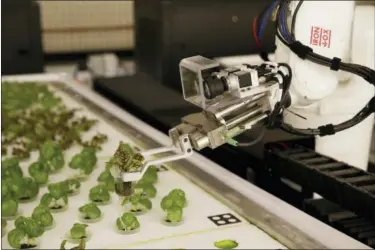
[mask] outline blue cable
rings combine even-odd
[[[287,27],[286,19],[287,5],[283,5],[280,11],[281,11],[280,18],[281,18],[280,22],[282,30],[281,29],[282,35],[287,41],[291,43],[293,40],[293,39],[290,33],[288,32]]]
[[[259,39],[261,39],[265,26],[269,19],[272,13],[272,12],[275,8],[279,2],[279,0],[276,0],[269,8],[266,12],[261,23],[261,24],[258,34]]]

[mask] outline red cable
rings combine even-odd
[[[286,143],[281,142],[278,144],[282,146],[286,149],[288,149],[289,148]]]
[[[257,35],[257,28],[256,30],[257,26],[257,17],[255,17],[253,21],[253,34],[256,44],[260,50],[261,46]]]

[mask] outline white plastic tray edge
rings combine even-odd
[[[266,210],[291,224],[315,240],[319,242],[329,249],[373,249],[338,231],[306,214],[274,196],[246,181],[206,158],[196,153],[187,160],[224,183],[226,183],[239,193],[261,206]],[[54,81],[61,82],[71,87],[78,93],[102,107],[104,107],[113,115],[127,123],[130,123],[140,131],[148,135],[154,140],[163,145],[168,145],[170,141],[168,136],[157,130],[133,116],[100,95],[74,81],[66,74],[37,74],[33,75],[28,75],[10,76],[2,77],[2,81],[32,81],[49,82]]]

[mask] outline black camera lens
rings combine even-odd
[[[210,77],[206,79],[205,80],[203,84],[204,92],[205,97],[208,99],[212,99],[224,93],[227,89],[227,87],[226,82],[224,78],[220,79],[219,79],[215,77]]]

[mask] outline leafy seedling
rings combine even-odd
[[[108,169],[112,169],[110,168],[115,167],[122,171],[127,172],[133,172],[137,170],[142,166],[144,159],[144,158],[140,153],[136,152],[132,149],[130,145],[123,142],[120,142],[120,143],[115,153],[111,158],[109,162],[107,162],[106,167]]]
[[[1,216],[4,217],[12,217],[17,215],[18,209],[18,201],[11,198],[6,198],[8,199],[2,199],[1,206]]]
[[[84,147],[81,152],[75,155],[74,155],[69,164],[70,168],[80,170],[81,174],[84,175],[90,175],[94,169],[95,165],[96,165],[97,161],[96,151],[95,148],[89,147]]]
[[[69,195],[73,195],[79,192],[79,190],[81,186],[81,184],[79,180],[74,178],[70,179],[66,180],[66,181],[68,188],[67,194]]]
[[[30,165],[28,170],[30,175],[35,181],[37,184],[42,185],[46,184],[48,182],[49,174],[49,170],[48,165],[41,161],[36,161]]]
[[[68,186],[66,181],[62,181],[64,182],[53,183],[49,184],[48,187],[49,193],[44,194],[41,199],[41,204],[42,204],[48,207],[53,211],[59,210],[67,207],[68,205],[68,199],[67,195],[69,187]]]
[[[20,201],[26,201],[30,200],[34,198],[38,195],[39,191],[39,186],[33,178],[27,177],[23,177],[25,178],[19,179],[21,183],[17,184],[21,186],[21,190]]]
[[[108,191],[113,192],[115,191],[115,180],[111,173],[108,169],[106,169],[101,173],[97,179],[98,183],[105,186]]]
[[[122,205],[125,206],[129,204],[131,205],[130,210],[132,212],[139,213],[143,213],[148,211],[152,209],[152,202],[147,198],[140,195],[133,195],[129,197],[125,199],[124,198]]]
[[[167,209],[166,212],[167,213],[166,218],[166,222],[171,223],[178,223],[182,221],[183,219],[183,208],[179,206],[175,205],[173,205]]]
[[[219,249],[232,249],[237,248],[239,244],[235,241],[230,239],[225,239],[227,240],[216,241],[214,244],[215,247]]]
[[[73,250],[84,250],[86,246],[86,241],[83,239],[82,238],[79,242],[79,245],[69,249]],[[62,242],[60,246],[60,250],[64,250],[66,249],[65,246],[67,242],[67,240],[66,240],[62,241]]]
[[[46,228],[50,228],[53,224],[54,220],[49,208],[46,206],[41,204],[34,208],[34,209],[32,213],[32,218],[41,226],[46,229]]]
[[[62,150],[59,144],[50,140],[45,142],[42,146],[40,150],[39,156],[39,160],[44,162],[47,166],[49,170],[49,172],[55,172],[63,168],[65,162]]]
[[[87,230],[88,225],[86,224],[75,223],[71,229],[70,230],[70,238],[76,240],[86,239],[87,237]]]
[[[150,199],[155,197],[157,193],[157,191],[154,185],[152,184],[141,183],[137,183],[134,187],[134,193],[145,197]]]
[[[89,198],[92,202],[101,203],[109,203],[111,199],[110,193],[109,192],[105,186],[100,184],[90,189],[89,194]]]
[[[8,158],[1,161],[1,178],[2,180],[11,179],[22,177],[23,177],[23,173],[21,168],[19,164],[19,161],[15,158]]]
[[[133,231],[138,229],[139,227],[140,229],[140,224],[136,216],[131,213],[124,213],[123,215],[116,220],[116,225],[118,230],[123,231]]]
[[[90,203],[84,205],[79,208],[79,211],[82,215],[83,219],[88,220],[95,220],[100,218],[102,214],[101,211],[98,206],[94,203]]]
[[[44,231],[43,227],[39,225],[37,221],[30,217],[19,216],[15,221],[15,229],[13,230],[8,233],[8,241],[10,246],[14,248],[35,248],[37,245],[37,238],[43,235]]]
[[[146,171],[142,178],[138,183],[141,184],[155,184],[158,180],[158,174],[157,167],[153,166],[150,166]]]

